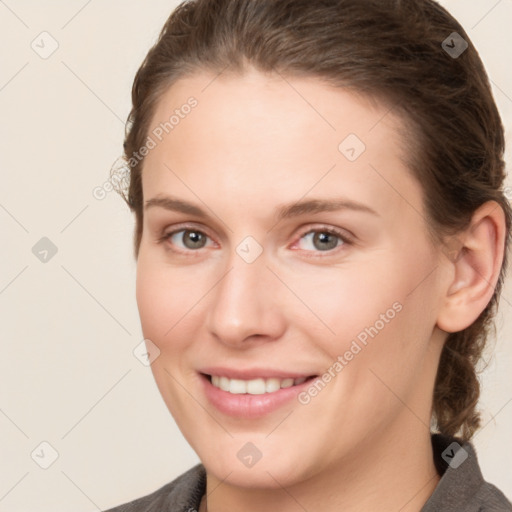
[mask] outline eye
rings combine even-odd
[[[299,249],[317,252],[328,252],[342,245],[347,245],[351,243],[348,237],[339,231],[332,228],[320,228],[318,229],[311,230],[302,235],[297,244]]]
[[[209,239],[208,235],[197,229],[191,228],[176,230],[165,234],[159,241],[168,241],[173,246],[178,247],[179,251],[192,251],[206,247],[206,245]]]
[[[340,246],[352,244],[350,237],[346,234],[333,228],[325,228],[311,229],[302,235],[299,240],[294,246],[301,250],[316,252],[330,252]],[[212,239],[202,231],[193,227],[186,227],[166,233],[158,240],[159,243],[166,242],[171,246],[171,250],[178,252],[196,252],[200,249],[207,247],[209,242],[213,243]]]

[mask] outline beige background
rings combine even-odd
[[[123,2],[119,0],[28,1],[0,0],[0,131],[0,224],[2,245],[0,269],[1,352],[0,363],[0,512],[52,512],[101,510],[151,492],[199,461],[181,436],[158,393],[150,371],[131,352],[142,340],[134,292],[135,268],[131,244],[133,220],[125,205],[113,191],[100,200],[93,196],[93,188],[104,185],[112,162],[122,153],[123,121],[129,112],[132,77],[176,2],[162,0]],[[511,458],[512,404],[512,290],[508,281],[501,306],[495,355],[483,377],[485,389],[481,402],[486,426],[474,439],[485,476],[512,498]],[[512,0],[445,0],[441,2],[460,20],[479,50],[493,82],[493,90],[507,130],[509,164],[512,160],[512,70],[510,59],[512,48]],[[41,237],[48,237],[59,251],[44,264],[31,251]],[[45,60],[39,56],[58,43],[57,50]],[[39,467],[52,461],[52,448],[59,456],[47,470]]]

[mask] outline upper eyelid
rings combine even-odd
[[[346,234],[347,238],[354,236],[347,230],[342,228],[332,227],[325,224],[318,224],[315,226],[307,228],[309,229],[300,230],[300,236],[303,236],[311,232],[323,230],[327,232],[332,232],[336,234],[342,235]],[[177,232],[184,230],[196,230],[205,234],[206,234],[212,238],[208,233],[209,232],[208,228],[204,228],[201,226],[197,227],[196,225],[186,223],[183,225],[174,226],[171,230],[167,231],[164,229],[163,231],[165,235],[175,234]]]
[[[301,232],[300,236],[303,236],[312,232],[326,232],[337,235],[342,237],[349,238],[353,236],[346,230],[341,228],[337,228],[326,226],[317,226],[319,227],[314,227]]]
[[[175,226],[171,229],[168,230],[164,229],[162,231],[163,236],[166,237],[177,233],[181,231],[197,231],[207,235],[210,239],[214,240],[214,238],[209,234],[209,230],[202,227],[198,227],[192,224],[187,224],[180,226]]]

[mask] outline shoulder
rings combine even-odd
[[[484,512],[512,512],[512,504],[500,490],[492,484],[484,481],[475,494],[475,499],[480,505],[479,511]]]
[[[198,464],[169,483],[150,494],[132,501],[110,509],[104,512],[190,512],[197,510],[206,487],[206,473],[203,465]]]
[[[495,486],[485,481],[482,475],[474,446],[471,443],[435,434],[431,437],[436,467],[441,478],[434,492],[420,512],[455,512],[462,511],[469,512],[512,512],[512,505],[505,495]]]

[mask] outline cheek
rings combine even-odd
[[[136,291],[136,297],[142,329],[145,337],[152,339],[159,346],[175,324],[185,298],[186,291],[171,277],[174,273],[170,271],[164,271],[161,264],[141,250],[137,264]]]
[[[434,324],[434,274],[427,277],[432,271],[433,265],[427,257],[406,249],[373,257],[371,261],[362,261],[349,267],[332,268],[325,272],[311,270],[311,274],[306,273],[294,283],[294,289],[310,309],[299,321],[312,338],[316,339],[334,360],[348,350],[359,353],[368,352],[362,359],[358,354],[357,359],[361,361],[371,358],[380,361],[394,361],[392,365],[410,355],[415,351],[419,353],[424,350]],[[371,351],[365,349],[371,345],[376,345]],[[411,343],[413,336],[416,343]],[[362,350],[358,351],[357,344]]]
[[[345,315],[335,324],[343,335],[337,353],[345,355],[349,362],[352,384],[367,390],[366,397],[380,397],[383,409],[397,404],[391,389],[399,396],[406,397],[415,390],[415,383],[424,380],[424,366],[432,363],[430,351],[432,331],[435,325],[436,285],[434,266],[428,259],[419,255],[415,260],[414,255],[403,252],[401,259],[397,256],[388,260],[386,264],[367,273],[358,274],[359,279],[347,281],[357,290],[350,300],[344,299]],[[371,399],[367,404],[369,409],[374,406]]]
[[[166,326],[162,325],[165,317],[162,314],[162,305],[166,303],[165,292],[165,287],[160,284],[159,273],[155,271],[153,267],[147,263],[143,255],[140,255],[137,265],[136,290],[136,298],[142,329],[145,337],[153,340],[153,338],[160,338],[165,331]]]
[[[160,354],[151,365],[151,370],[158,388],[172,415],[179,419],[187,407],[188,396],[178,383],[182,379],[175,380],[175,376],[190,371],[188,359],[184,356],[190,339],[195,338],[190,330],[201,323],[194,316],[195,308],[193,307],[202,293],[197,286],[192,286],[182,270],[162,264],[155,255],[141,249],[137,263],[136,297],[144,339],[150,339],[160,350]]]
[[[399,306],[393,305],[402,301],[407,292],[406,277],[391,265],[384,265],[381,260],[380,265],[374,262],[323,270],[313,269],[305,272],[293,284],[294,290],[310,311],[302,315],[304,325],[324,327],[323,332],[324,339],[331,339],[334,344],[339,344],[342,339],[349,340],[364,332],[364,329],[377,323],[381,327],[381,315],[393,319]],[[390,273],[396,276],[394,281],[384,284],[381,276]],[[304,312],[304,305],[297,303],[296,308]]]
[[[184,268],[165,263],[159,255],[141,250],[137,264],[136,297],[141,324],[144,336],[152,340],[159,348],[163,354],[181,349],[180,340],[188,340],[193,339],[187,334],[202,324],[197,318],[201,310],[201,301],[207,298],[206,294],[211,286],[203,271],[201,275],[191,266]]]

